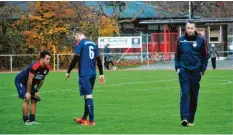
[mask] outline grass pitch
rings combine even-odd
[[[96,126],[92,127],[85,127],[74,123],[73,118],[82,116],[83,110],[83,98],[79,96],[77,80],[77,73],[73,72],[69,81],[65,81],[65,73],[61,72],[51,72],[47,77],[40,91],[41,102],[38,103],[36,117],[38,122],[43,123],[40,125],[27,126],[22,123],[21,106],[22,102],[17,96],[17,92],[14,83],[14,78],[16,74],[0,73],[0,134],[12,134],[16,133],[21,134],[82,134],[86,133],[93,134],[178,134],[233,134],[233,115],[232,111],[233,91],[233,70],[209,70],[202,78],[197,112],[194,127],[181,127],[180,123],[179,108],[179,91],[178,76],[175,71],[155,70],[149,70],[147,71],[115,71],[105,72],[106,83],[103,85],[98,85],[98,75],[94,91],[95,114]]]

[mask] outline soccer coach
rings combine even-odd
[[[197,108],[198,97],[200,85],[201,77],[205,72],[207,67],[208,61],[208,53],[206,45],[206,42],[204,38],[198,35],[196,31],[196,27],[194,22],[190,21],[189,20],[186,24],[186,30],[185,34],[178,39],[176,52],[175,55],[175,68],[179,76],[179,81],[181,90],[180,91],[180,107],[181,125],[184,126],[193,126],[194,124],[194,119]]]

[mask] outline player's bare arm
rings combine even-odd
[[[26,100],[29,100],[31,97],[31,93],[32,81],[35,75],[36,74],[34,74],[30,72],[29,75],[27,86],[27,92],[25,96]]]
[[[39,90],[43,84],[44,82],[44,78],[43,81],[42,79],[36,89],[36,92],[39,92]]]
[[[99,79],[100,84],[103,84],[105,82],[103,73],[102,62],[100,56],[96,57],[98,69],[99,69],[100,78]]]
[[[80,55],[74,55],[74,56],[68,70],[67,71],[66,76],[66,80],[68,80],[70,76],[70,72],[72,71],[76,64],[80,62]]]
[[[44,82],[45,77],[43,80],[41,80],[36,89],[35,96],[37,99],[39,96],[39,90],[43,84]]]

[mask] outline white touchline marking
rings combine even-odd
[[[125,83],[113,84],[109,85],[95,86],[95,88],[98,87],[107,87],[116,86],[127,85],[138,84],[143,83],[160,82],[165,82],[174,81],[178,79],[171,79],[169,80],[161,80],[147,81],[133,82]],[[44,91],[40,92],[40,94],[43,94],[57,92],[64,92],[71,91],[78,92],[73,89],[77,89],[78,91],[78,86],[77,88],[69,89],[58,90]],[[233,82],[228,80],[219,80],[220,81],[225,83],[217,84],[205,85],[201,85],[201,87],[208,86],[218,86],[232,84]],[[179,86],[175,87],[165,87],[161,88],[145,89],[128,89],[128,91],[132,90],[136,91],[147,90],[157,90],[166,89],[179,88]],[[3,96],[0,98],[13,97],[13,96],[17,97],[17,95],[15,94],[13,95]],[[115,89],[110,91],[127,91],[127,89],[122,90],[118,89]],[[98,92],[106,92],[103,90],[98,90]],[[210,79],[212,78],[204,78],[206,79]],[[211,79],[213,80],[217,80],[219,79]],[[216,76],[214,77],[216,78]]]

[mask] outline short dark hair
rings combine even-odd
[[[48,51],[43,50],[45,51],[40,52],[40,58],[43,58],[44,59],[46,55],[52,56],[51,55]]]
[[[73,31],[74,36],[76,33],[84,34],[84,32],[82,28],[80,27],[76,27]]]
[[[91,34],[92,36],[91,31],[85,30],[80,27],[76,27],[73,31],[73,35],[74,35],[78,33],[78,34],[82,34],[87,38],[91,37],[90,36]]]
[[[188,23],[196,25],[194,21],[192,20],[188,20],[186,23],[187,26],[187,22]]]

